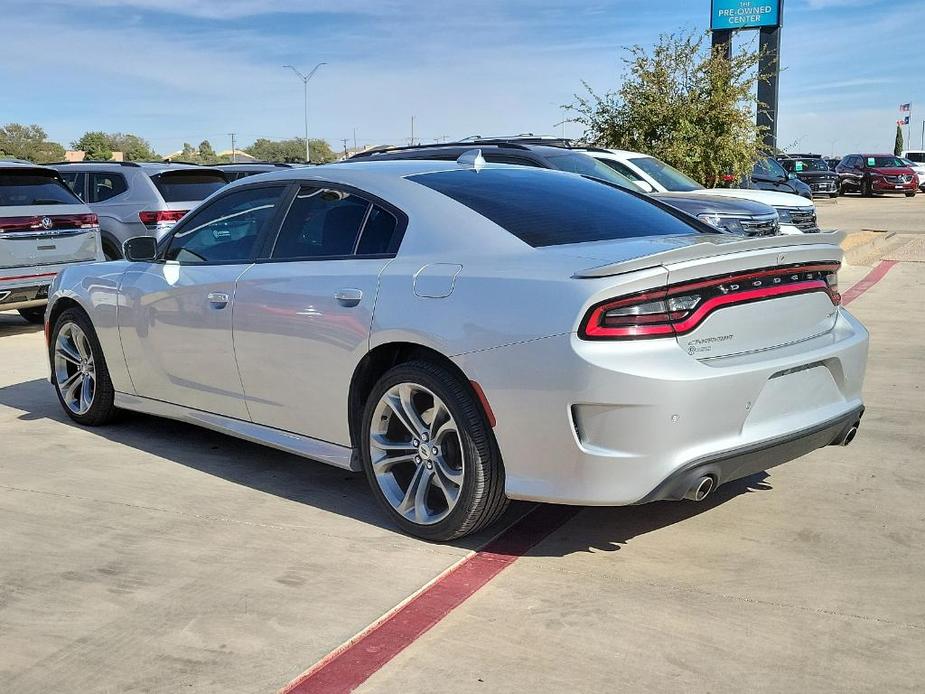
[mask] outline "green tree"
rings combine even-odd
[[[16,123],[8,123],[0,128],[0,157],[7,157],[23,159],[38,163],[45,163],[64,160],[65,148],[58,143],[47,140],[47,135],[43,128],[35,124],[27,125]]]
[[[305,138],[294,138],[276,141],[265,138],[259,138],[251,146],[242,150],[261,161],[280,162],[305,162]],[[328,142],[321,139],[310,139],[309,143],[312,162],[330,162],[336,160],[336,155]]]
[[[186,161],[193,162],[198,160],[199,154],[197,150],[189,143],[184,143],[180,156],[181,161]]]
[[[901,126],[898,122],[896,128],[896,133],[894,147],[894,156],[900,156],[904,149],[904,140]]]
[[[200,144],[198,150],[199,156],[204,163],[215,163],[217,156],[211,144],[208,140],[203,140]]]
[[[149,142],[137,135],[117,132],[107,134],[110,149],[113,151],[122,151],[126,161],[150,161],[157,160],[158,156],[151,146]]]
[[[98,160],[109,160],[112,156],[112,151],[109,138],[107,134],[101,131],[88,131],[78,140],[72,143],[72,149],[84,151],[87,159]]]
[[[745,175],[764,152],[762,144],[763,130],[755,124],[755,114],[760,105],[754,96],[760,52],[747,48],[737,51],[729,61],[720,50],[710,50],[704,34],[687,33],[661,35],[651,52],[637,45],[626,50],[624,79],[617,90],[598,95],[584,82],[587,95],[577,95],[570,108],[585,129],[584,138],[594,145],[644,152],[662,159],[709,187],[715,186],[724,174]]]

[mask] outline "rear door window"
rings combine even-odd
[[[588,177],[565,175],[540,169],[470,169],[413,175],[409,179],[443,194],[480,214],[531,246],[536,247],[640,237],[696,234],[698,230],[652,202],[612,185]]]
[[[293,201],[282,225],[271,257],[275,259],[306,259],[328,257],[344,257],[353,255],[359,233],[371,205],[368,201],[354,194],[334,189],[302,187]]]
[[[88,195],[90,203],[95,203],[102,202],[123,193],[127,190],[127,184],[123,175],[118,173],[96,172],[89,173],[89,188]]]
[[[395,254],[399,247],[403,232],[403,228],[396,216],[378,205],[374,205],[371,210],[364,225],[356,251],[356,255],[372,255]]]
[[[64,172],[60,174],[64,181],[72,191],[82,200],[84,199],[84,187],[86,179],[86,174],[81,172]]]
[[[152,176],[152,180],[166,203],[176,202],[199,201],[204,199],[224,186],[227,181],[223,174],[216,172],[200,172],[193,170],[178,170],[165,172]]]
[[[81,204],[80,200],[65,183],[55,176],[40,173],[33,171],[14,172],[9,170],[0,172],[0,206],[21,206],[71,204]]]

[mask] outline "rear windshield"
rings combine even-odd
[[[906,158],[914,162],[919,163],[925,163],[925,152],[906,152]]]
[[[2,172],[0,176],[0,206],[18,206],[72,204],[83,204],[69,188],[55,177],[33,173],[20,173]]]
[[[535,247],[661,235],[687,235],[699,232],[695,228],[643,198],[616,187],[587,177],[558,174],[547,170],[527,168],[491,168],[478,171],[471,169],[415,175],[409,179],[443,194],[479,213],[529,245]]]
[[[701,185],[678,170],[666,163],[653,157],[641,157],[628,160],[655,180],[669,192],[687,192],[702,189]]]
[[[179,171],[167,172],[152,177],[154,184],[166,202],[174,202],[197,201],[203,200],[214,192],[226,185],[226,178],[221,174],[213,172]]]
[[[814,171],[821,172],[831,171],[828,165],[823,159],[796,159],[794,160],[785,160],[781,163],[786,170],[792,172]]]

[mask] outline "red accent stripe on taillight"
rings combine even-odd
[[[826,293],[834,305],[839,305],[841,297],[837,290],[837,284],[833,287],[824,279],[794,281],[789,284],[748,289],[712,297],[705,300],[690,313],[655,313],[624,317],[625,322],[636,321],[630,325],[604,326],[606,314],[614,309],[667,300],[672,297],[694,293],[727,284],[738,284],[768,277],[794,275],[812,272],[838,272],[840,263],[824,263],[811,265],[796,265],[714,277],[670,286],[604,302],[590,309],[581,323],[578,336],[590,340],[613,339],[654,338],[685,334],[695,329],[708,315],[723,307],[779,297],[820,291]]]
[[[6,281],[28,279],[35,279],[49,277],[55,277],[58,272],[52,272],[48,273],[44,273],[26,275],[10,276],[0,277],[0,281]]]
[[[162,222],[175,222],[180,220],[189,210],[159,210],[157,211],[143,211],[139,212],[139,218],[141,222],[147,225],[156,224]]]
[[[98,218],[96,214],[89,213],[85,214],[71,214],[24,216],[0,218],[0,232],[40,231],[47,231],[76,228],[90,228],[98,226]],[[51,227],[45,227],[42,222],[46,217],[51,220]]]

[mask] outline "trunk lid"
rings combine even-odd
[[[14,268],[44,266],[75,262],[93,261],[99,259],[99,228],[94,214],[83,204],[63,204],[53,206],[28,206],[0,207],[0,268]]]
[[[575,262],[609,256],[610,262],[580,270],[572,275],[576,278],[602,278],[659,267],[667,271],[667,297],[696,297],[695,307],[685,314],[679,312],[674,319],[674,337],[685,352],[700,360],[764,350],[798,342],[829,332],[834,328],[837,312],[828,278],[837,268],[844,254],[838,244],[844,234],[826,233],[809,236],[744,238],[727,235],[702,235],[686,237],[653,237],[595,244],[577,244],[570,249]]]

